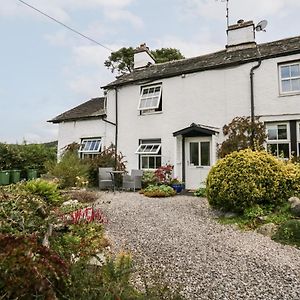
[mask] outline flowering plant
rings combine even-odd
[[[170,184],[170,183],[172,179],[172,174],[174,166],[172,165],[165,165],[160,167],[155,171],[155,175],[160,183],[166,184]]]

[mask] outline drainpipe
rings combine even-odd
[[[117,160],[118,144],[118,90],[116,86],[115,89],[115,170],[117,170]]]
[[[115,171],[117,168],[117,159],[118,141],[118,91],[116,87],[115,88],[115,113],[116,117],[115,119],[115,123],[105,119],[106,118],[102,118],[103,121],[114,126],[115,126],[115,159],[114,163],[115,167]]]
[[[251,138],[251,147],[254,151],[254,134],[255,134],[254,130],[253,125],[255,121],[255,113],[254,108],[255,110],[254,101],[254,80],[253,82],[254,76],[254,70],[258,69],[261,65],[261,59],[259,58],[257,65],[253,66],[250,71],[250,81],[251,105],[251,123],[252,127]]]

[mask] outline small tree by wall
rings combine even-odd
[[[264,123],[260,121],[258,117],[255,118],[254,122],[251,122],[251,118],[243,116],[244,117],[236,117],[228,124],[224,125],[222,130],[223,134],[226,139],[219,147],[218,152],[218,156],[221,158],[225,157],[228,154],[237,151],[249,148],[254,150],[263,150],[265,146],[263,146],[267,136],[266,133]]]

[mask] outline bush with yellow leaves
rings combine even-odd
[[[242,212],[247,208],[257,205],[262,205],[269,204],[277,206],[286,201],[291,196],[299,194],[300,190],[300,169],[299,165],[294,164],[280,160],[265,151],[253,151],[247,148],[246,150],[236,151],[219,160],[212,168],[207,178],[207,197],[210,204],[214,207],[228,211]]]

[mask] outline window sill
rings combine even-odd
[[[299,96],[300,95],[300,91],[296,91],[298,92],[283,93],[280,93],[279,95],[280,99],[282,97],[284,97]]]
[[[154,111],[156,112],[151,112],[143,113],[139,114],[139,116],[143,116],[152,115],[162,114],[164,112],[160,111]]]

